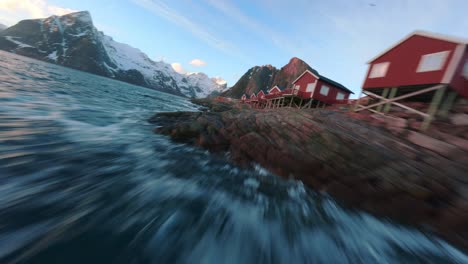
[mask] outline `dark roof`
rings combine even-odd
[[[334,86],[343,90],[352,94],[354,94],[354,92],[353,92],[341,84],[326,77],[322,75],[318,75],[322,81],[330,84]]]

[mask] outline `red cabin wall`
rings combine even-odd
[[[343,90],[332,85],[328,83],[323,82],[319,80],[315,89],[314,93],[312,97],[313,99],[318,100],[324,102],[328,104],[332,104],[349,99],[349,97],[350,93]],[[321,88],[324,84],[325,85],[329,87],[329,92],[327,96],[325,96],[321,94],[320,93]],[[344,100],[336,100],[337,95],[339,91],[345,95]]]
[[[465,53],[457,68],[453,79],[449,86],[457,92],[457,93],[466,98],[468,98],[468,79],[467,79],[462,75],[463,73],[463,69],[465,64],[468,60],[468,49],[466,46],[465,48]]]
[[[372,62],[369,67],[363,87],[364,89],[375,88],[381,88],[416,85],[441,83],[442,79],[455,50],[457,44],[441,40],[429,38],[424,36],[414,35]],[[418,66],[422,55],[434,53],[442,51],[450,51],[446,59],[444,67],[440,71],[420,72],[416,72]],[[371,68],[373,64],[381,63],[383,62],[390,62],[386,76],[379,78],[369,78]]]
[[[265,95],[266,94],[262,91],[261,91],[257,93],[257,98],[260,99],[264,99]]]
[[[305,99],[306,98],[310,98],[311,96],[311,92],[306,92],[307,86],[310,83],[316,82],[317,80],[317,78],[311,74],[307,72],[302,76],[292,85],[299,85],[299,91],[298,95]]]
[[[279,88],[275,87],[274,87],[270,90],[269,94],[281,93],[281,90]]]

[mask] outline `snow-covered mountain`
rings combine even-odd
[[[7,28],[7,26],[5,26],[5,25],[0,23],[0,31],[1,31]]]
[[[166,92],[189,97],[205,97],[214,93],[218,93],[226,89],[226,82],[219,77],[211,78],[202,73],[179,74],[167,63],[153,61],[143,52],[126,44],[120,43],[96,29],[93,24],[91,15],[86,11],[59,16],[53,16],[44,19],[24,20],[15,25],[0,32],[0,49],[73,68]]]

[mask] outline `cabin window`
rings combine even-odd
[[[306,88],[306,92],[313,92],[315,87],[316,82],[312,82],[314,83],[309,83]]]
[[[464,78],[468,80],[468,61],[466,61],[463,69],[463,76],[466,77]]]
[[[324,85],[323,84],[320,90],[320,94],[325,95],[323,96],[327,96],[329,92],[329,88],[330,89],[328,86]]]
[[[338,92],[336,98],[338,100],[344,100],[345,96],[344,93]]]
[[[442,69],[449,53],[449,51],[442,51],[444,52],[440,52],[429,54],[423,55],[420,60],[417,70],[417,72],[422,72],[437,71]]]
[[[385,77],[389,67],[390,63],[391,62],[381,62],[383,63],[379,63],[372,65],[372,67],[371,71],[369,75],[369,78],[378,78]]]

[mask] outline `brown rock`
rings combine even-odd
[[[220,105],[216,102],[202,102],[208,108],[205,112],[158,114],[150,120],[161,126],[154,131],[169,136],[176,140],[192,143],[213,151],[229,151],[233,161],[242,166],[249,166],[254,162],[281,176],[301,180],[306,185],[316,190],[324,190],[343,203],[404,222],[421,226],[429,224],[441,235],[461,245],[468,245],[468,234],[466,226],[468,215],[460,212],[467,210],[468,196],[462,194],[468,190],[468,158],[465,149],[466,139],[456,136],[464,131],[462,127],[445,122],[434,122],[429,132],[433,135],[407,130],[406,126],[419,131],[419,124],[416,119],[408,121],[397,117],[391,118],[366,112],[354,113],[342,113],[326,110],[273,109],[266,111],[247,109],[234,109],[228,104]],[[454,227],[447,228],[452,222]]]
[[[468,126],[468,114],[453,114],[450,118],[451,123],[458,126]]]
[[[407,139],[411,142],[419,146],[433,151],[437,153],[446,157],[450,157],[450,155],[458,149],[454,146],[428,136],[414,131],[410,131],[407,137]]]

